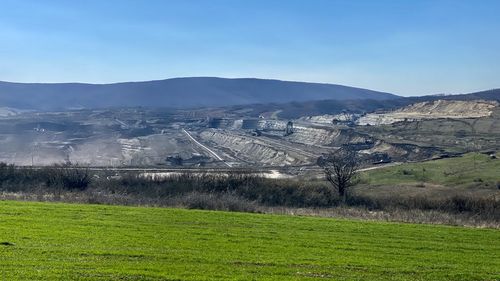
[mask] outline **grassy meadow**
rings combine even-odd
[[[361,176],[363,183],[371,185],[394,185],[409,184],[430,183],[453,187],[484,187],[497,188],[495,184],[500,183],[500,159],[492,159],[487,155],[476,153],[470,153],[461,157],[451,158],[415,163],[406,163],[402,165],[388,167],[364,172]]]
[[[500,230],[427,225],[356,221],[321,218],[156,208],[28,202],[0,201],[0,280],[455,280],[500,280]]]

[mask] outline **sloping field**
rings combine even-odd
[[[4,201],[0,203],[0,277],[4,280],[325,280],[500,280],[500,230],[421,225],[354,221],[316,218],[151,208],[12,202]]]
[[[362,177],[367,180],[370,185],[391,185],[424,183],[430,183],[453,187],[484,187],[498,190],[497,185],[500,181],[500,154],[497,154],[497,159],[492,159],[487,155],[476,153],[470,153],[461,157],[451,158],[415,163],[408,163],[401,165],[368,171]]]

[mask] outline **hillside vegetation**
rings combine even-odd
[[[0,205],[0,275],[5,280],[295,280],[455,280],[496,280],[500,278],[500,234],[499,230],[422,225],[354,221],[317,218],[169,209],[44,203],[30,203],[2,201]]]
[[[470,153],[461,157],[457,157],[417,163],[408,163],[401,165],[378,169],[365,172],[362,176],[364,182],[371,185],[393,185],[416,184],[435,184],[453,187],[478,187],[498,189],[496,184],[500,184],[500,159],[492,159],[488,155],[477,153]]]
[[[253,212],[288,213],[287,209],[308,209],[297,213],[314,214],[319,211],[321,215],[411,222],[477,226],[498,228],[500,224],[499,160],[480,154],[469,154],[462,157],[407,164],[363,172],[356,181],[356,185],[349,192],[344,202],[323,179],[269,179],[250,173],[234,171],[228,174],[215,174],[179,173],[164,177],[148,176],[140,172],[124,171],[118,175],[113,171],[91,170],[75,166],[55,166],[38,169],[0,164],[0,199],[47,201],[57,201],[73,203],[96,203],[101,204],[154,206],[212,210]]]

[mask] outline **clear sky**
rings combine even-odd
[[[500,87],[500,0],[344,0],[91,0],[85,1],[59,0],[0,0],[0,80],[24,82],[83,82],[100,83],[149,80],[192,76],[249,77],[333,83],[361,87],[404,95],[414,95],[444,93],[460,93]]]

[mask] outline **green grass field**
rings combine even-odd
[[[0,280],[324,280],[500,280],[500,230],[480,229],[440,226],[354,221],[318,218],[153,208],[0,201]]]
[[[474,153],[470,153],[461,157],[422,162],[420,163],[411,163],[379,169],[364,172],[361,177],[367,183],[371,185],[395,185],[404,184],[431,183],[454,187],[487,187],[496,188],[496,182],[500,183],[500,159],[490,159],[487,155]]]

